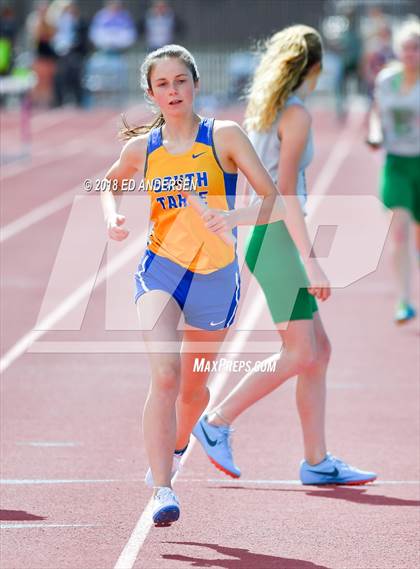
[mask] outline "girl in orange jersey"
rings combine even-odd
[[[147,95],[159,109],[159,117],[150,125],[125,129],[124,134],[129,140],[106,176],[112,182],[125,180],[144,170],[144,183],[151,198],[151,220],[153,224],[147,248],[136,275],[136,299],[139,321],[149,353],[152,378],[143,416],[144,440],[151,468],[145,480],[154,487],[153,520],[156,526],[167,525],[180,518],[179,502],[172,489],[171,480],[177,468],[179,458],[186,449],[192,429],[209,402],[209,394],[206,384],[208,372],[193,372],[194,342],[211,342],[210,353],[199,354],[212,362],[234,318],[239,298],[239,275],[235,246],[235,226],[243,224],[264,223],[284,216],[281,205],[275,204],[277,194],[274,184],[245,134],[234,122],[200,118],[193,110],[194,98],[199,84],[199,75],[194,59],[184,47],[170,45],[159,49],[148,55],[142,67],[143,86]],[[124,216],[118,213],[114,193],[110,190],[101,195],[109,237],[119,241],[128,237]],[[234,209],[238,168],[263,199],[249,208]],[[157,342],[170,342],[174,350],[170,353],[160,353]],[[192,205],[199,197],[206,210],[202,215]],[[177,328],[181,312],[186,320],[183,334]]]

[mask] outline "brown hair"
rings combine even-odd
[[[153,67],[158,60],[169,58],[176,58],[182,61],[191,73],[195,85],[199,80],[199,74],[196,63],[191,53],[185,48],[179,45],[171,44],[162,47],[150,53],[145,59],[141,67],[141,75],[140,84],[145,93],[146,100],[153,106],[152,102],[148,96],[148,90],[151,90],[151,74]],[[150,132],[153,128],[157,128],[163,125],[165,121],[161,112],[157,110],[157,115],[152,123],[144,125],[131,127],[127,122],[125,116],[122,116],[124,127],[120,132],[120,138],[127,140],[136,136]]]
[[[283,106],[290,94],[302,84],[312,66],[322,61],[322,41],[318,32],[313,28],[303,25],[294,25],[274,34],[263,46],[263,53],[258,67],[255,73],[248,95],[248,103],[245,115],[245,125],[248,130],[262,131],[268,130],[275,120],[277,113]]]

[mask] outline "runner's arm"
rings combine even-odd
[[[374,102],[370,110],[368,120],[368,131],[366,139],[366,143],[374,150],[378,149],[382,146],[383,142],[383,132],[379,112],[376,102]]]
[[[230,226],[245,225],[258,225],[280,220],[285,218],[285,210],[284,203],[267,171],[259,158],[248,137],[239,125],[230,121],[223,121],[222,125],[215,132],[215,144],[220,155],[241,170],[250,184],[261,198],[247,207],[238,208],[230,211]]]
[[[311,124],[311,118],[308,112],[301,107],[295,105],[284,110],[279,125],[278,133],[281,140],[281,149],[278,170],[278,185],[279,191],[285,199],[287,210],[285,221],[288,230],[299,252],[307,271],[312,286],[307,290],[321,300],[326,300],[330,294],[330,286],[327,278],[315,258],[311,257],[312,247],[302,209],[297,193],[298,174],[300,161],[306,145]]]
[[[146,151],[147,136],[142,136],[129,140],[124,146],[118,159],[111,167],[104,177],[109,181],[109,187],[105,190],[101,192],[101,201],[108,232],[109,238],[119,241],[124,239],[128,236],[129,231],[121,227],[125,221],[125,216],[118,213],[116,194],[117,195],[121,193],[121,186],[124,180],[133,178],[136,173],[143,170]],[[113,182],[116,182],[117,189],[111,189],[115,187]]]

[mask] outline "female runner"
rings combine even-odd
[[[277,326],[283,345],[274,373],[249,372],[224,400],[195,426],[193,432],[216,467],[233,477],[240,477],[240,471],[234,462],[230,443],[231,423],[249,407],[281,385],[291,377],[298,375],[296,396],[303,434],[305,460],[301,462],[300,477],[303,484],[361,484],[375,480],[376,473],[362,471],[349,465],[328,453],[325,438],[326,373],[330,356],[330,343],[323,326],[315,298],[324,301],[330,296],[330,286],[316,259],[310,255],[312,246],[305,223],[304,205],[306,200],[305,169],[311,161],[313,153],[311,117],[305,105],[305,99],[315,88],[322,64],[322,45],[320,36],[315,29],[299,24],[274,34],[268,41],[252,83],[246,114],[246,125],[257,152],[287,203],[286,220],[255,227],[251,230],[246,253],[246,262],[263,289],[273,320]]]
[[[393,211],[393,218],[391,226],[391,237],[393,245],[393,258],[397,289],[397,302],[394,319],[397,324],[403,324],[415,317],[416,311],[412,304],[410,258],[410,226],[415,225],[417,254],[420,263],[420,23],[416,20],[403,25],[396,38],[396,53],[401,61],[389,65],[379,73],[376,82],[373,108],[367,142],[374,149],[384,147],[386,154],[381,183],[381,197],[384,205]]]
[[[146,251],[135,274],[137,311],[151,365],[151,382],[143,416],[143,433],[151,470],[145,478],[154,487],[153,520],[156,525],[167,525],[180,518],[179,502],[171,486],[171,479],[178,465],[173,452],[180,457],[187,447],[192,429],[208,403],[207,373],[193,373],[195,342],[203,342],[211,353],[199,354],[211,361],[216,357],[218,349],[234,319],[239,299],[239,274],[234,241],[235,225],[269,221],[284,216],[281,204],[276,205],[276,188],[244,132],[233,122],[202,118],[193,111],[194,99],[199,83],[199,75],[193,56],[182,46],[169,45],[150,53],[142,65],[142,82],[147,95],[159,110],[159,115],[151,125],[125,129],[123,134],[129,139],[117,160],[106,174],[110,188],[101,195],[109,237],[119,241],[128,237],[124,216],[119,215],[113,189],[115,181],[120,189],[124,180],[144,171],[144,182],[151,199],[151,220],[153,224]],[[233,210],[238,168],[244,173],[250,183],[263,198],[258,206]],[[164,354],[158,346],[160,342],[171,343],[172,351]],[[182,334],[177,328],[181,313],[185,319],[185,329]],[[196,208],[198,195],[206,210],[201,216]]]

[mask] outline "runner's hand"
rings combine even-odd
[[[125,222],[125,216],[117,213],[109,215],[106,221],[107,223],[107,229],[109,238],[117,241],[121,241],[125,239],[129,234],[129,230],[121,227]]]
[[[312,259],[306,264],[306,268],[308,276],[310,283],[310,287],[308,287],[308,292],[314,296],[319,300],[324,301],[330,297],[331,293],[331,288],[328,279],[325,274],[316,260]]]
[[[186,192],[181,192],[181,195],[187,199],[189,203],[201,217],[207,229],[210,230],[216,234],[228,245],[234,245],[235,241],[234,237],[228,229],[224,231],[218,229],[223,226],[227,219],[231,219],[230,212],[219,210],[215,210],[208,207],[198,196],[190,194]],[[207,226],[207,222],[211,224],[212,230]],[[217,217],[216,214],[224,214]],[[233,223],[231,226],[225,226],[228,227],[234,227]],[[222,217],[225,217],[224,221],[222,221]]]
[[[219,210],[209,208],[204,212],[202,214],[202,218],[205,223],[206,228],[213,232],[217,234],[229,233],[233,229],[231,213],[229,211]]]

